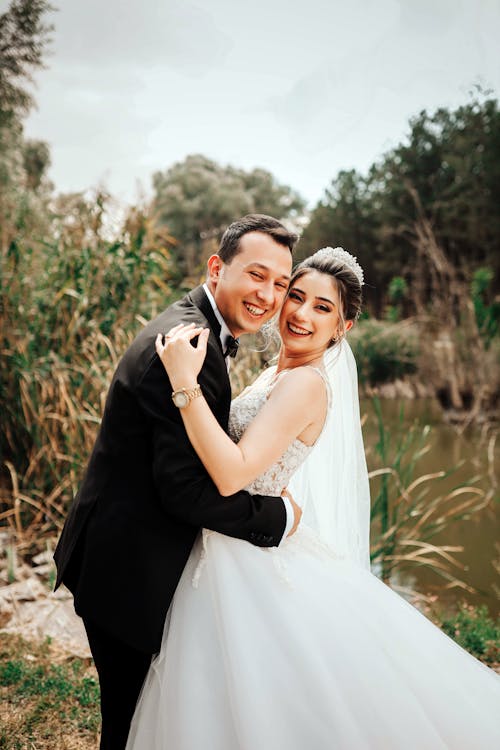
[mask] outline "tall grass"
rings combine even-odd
[[[118,240],[108,243],[98,229],[86,227],[76,234],[73,227],[60,226],[59,241],[20,247],[13,245],[1,259],[0,360],[0,404],[2,419],[0,493],[0,522],[8,525],[18,543],[29,542],[31,527],[38,535],[61,526],[69,503],[75,492],[96,435],[110,378],[118,359],[142,325],[170,302],[176,291],[168,284],[173,272],[169,252],[169,238],[153,229],[144,215],[137,212],[130,215]]]
[[[368,457],[370,472],[372,504],[371,560],[384,581],[390,581],[396,571],[401,572],[415,566],[424,566],[431,569],[445,581],[445,587],[468,587],[461,577],[464,566],[457,555],[463,548],[435,542],[436,537],[452,524],[466,519],[491,503],[494,489],[491,484],[488,490],[480,486],[481,477],[471,477],[467,483],[459,483],[450,490],[443,490],[444,481],[449,488],[449,479],[458,467],[450,467],[437,472],[421,474],[419,470],[419,461],[430,449],[431,428],[415,422],[409,426],[400,410],[399,423],[393,432],[384,423],[379,398],[373,398],[373,404],[378,433],[378,438],[374,450]]]

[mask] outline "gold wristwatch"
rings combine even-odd
[[[172,398],[174,405],[180,409],[187,407],[191,401],[198,397],[202,395],[201,386],[199,384],[190,389],[186,388],[182,388],[177,390],[172,393]]]

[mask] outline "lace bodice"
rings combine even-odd
[[[275,382],[274,376],[275,368],[268,368],[255,383],[232,401],[229,422],[229,434],[234,442],[238,442],[249,425],[265,402]],[[280,495],[283,488],[287,486],[290,478],[294,472],[305,459],[312,448],[296,438],[290,445],[280,459],[244,489],[253,494],[274,495]]]
[[[264,404],[277,380],[274,367],[265,371],[255,382],[232,401],[229,420],[229,433],[234,442],[238,442],[247,428]],[[288,484],[292,475],[306,458],[313,447],[296,438],[288,447],[281,458],[245,488],[249,493],[273,496],[278,496]],[[322,544],[315,534],[308,533],[303,524],[292,538],[294,550],[302,548],[313,549],[316,554],[325,554],[331,558],[331,551]],[[193,574],[192,585],[197,588],[207,557],[207,541],[210,536],[217,535],[214,531],[203,529],[201,554]],[[274,556],[276,568],[282,580],[290,584],[286,570],[286,563],[278,547],[262,548]],[[320,368],[314,368],[320,374],[327,386],[329,405],[331,401],[328,382]]]

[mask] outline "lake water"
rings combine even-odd
[[[391,583],[411,588],[423,594],[438,594],[440,604],[446,607],[463,600],[476,604],[487,604],[492,614],[500,613],[500,573],[494,568],[494,560],[500,566],[500,541],[500,487],[496,487],[494,500],[487,507],[476,513],[471,518],[452,523],[432,540],[439,544],[447,544],[464,548],[462,553],[455,553],[457,558],[466,565],[466,571],[455,571],[467,584],[475,589],[475,594],[459,589],[446,590],[444,581],[433,571],[420,566],[394,578]],[[480,476],[473,484],[486,490],[494,484],[500,475],[500,435],[497,441],[494,454],[494,479],[488,476],[487,441],[479,428],[470,429],[462,435],[452,426],[444,423],[439,405],[431,400],[400,401],[384,399],[381,403],[384,426],[395,436],[408,428],[415,420],[423,426],[427,424],[431,426],[429,441],[431,449],[419,460],[413,478],[429,473],[443,470],[447,471],[461,464],[457,471],[440,482],[438,493],[447,492],[461,484]],[[366,420],[363,428],[369,469],[380,466],[380,459],[374,457],[374,447],[378,438],[378,428],[371,400],[362,400],[361,410]],[[400,409],[404,409],[403,426],[400,421]]]

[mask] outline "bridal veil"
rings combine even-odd
[[[304,509],[301,523],[313,529],[332,550],[336,557],[352,561],[366,569],[370,567],[369,543],[370,509],[369,485],[360,418],[357,371],[355,359],[347,340],[343,339],[340,343],[327,351],[324,356],[324,364],[330,391],[330,404],[324,428],[315,446],[306,460],[292,478],[289,487],[294,498]]]

